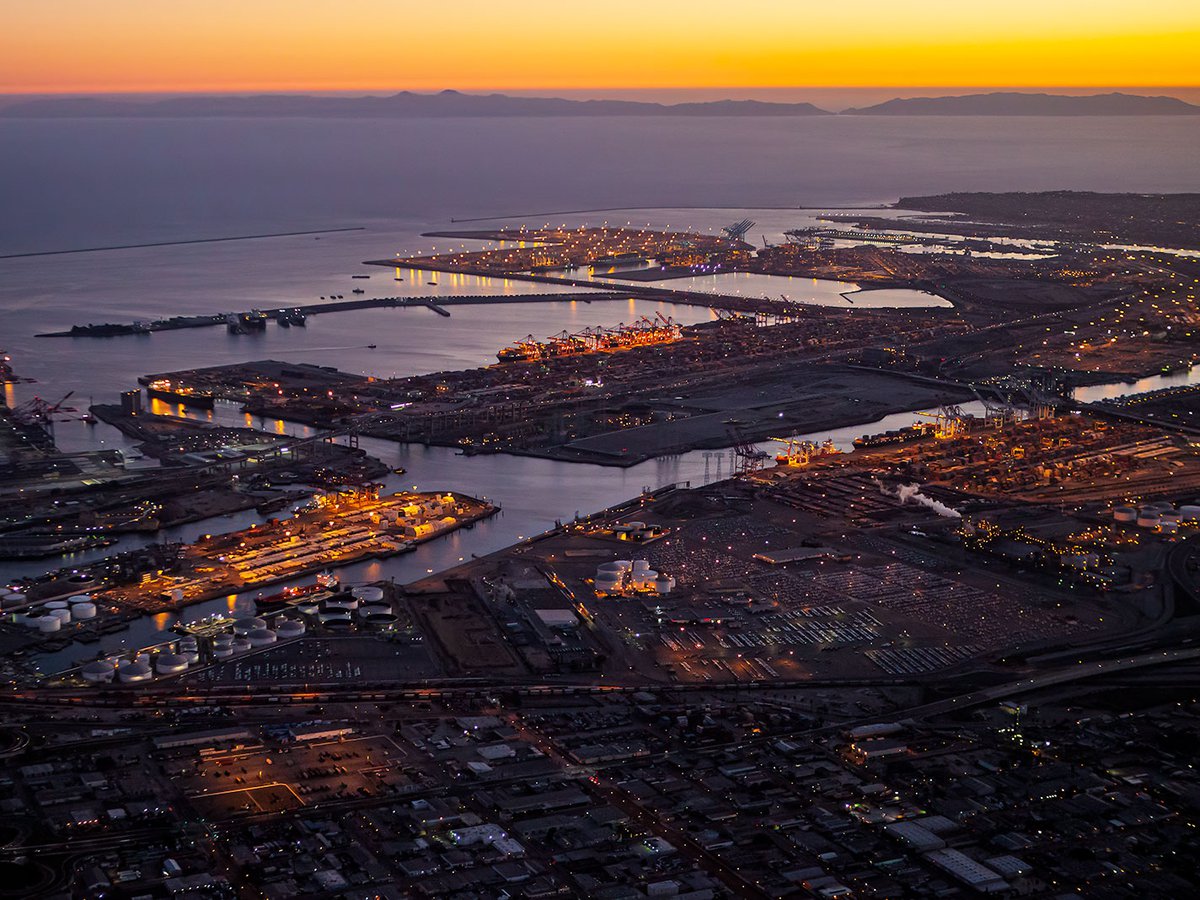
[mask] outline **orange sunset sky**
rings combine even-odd
[[[810,2],[806,0],[648,0],[479,2],[475,0],[341,0],[0,0],[4,8],[0,38],[0,91],[7,93],[325,90],[556,89],[748,86],[1010,86],[1197,85],[1200,81],[1200,5],[1196,0],[1006,0]]]

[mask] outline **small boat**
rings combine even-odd
[[[374,344],[368,344],[366,349],[376,349],[378,345]]]
[[[365,293],[364,289],[358,288],[354,288],[352,291],[353,294],[361,294]]]
[[[430,285],[436,286],[438,282],[434,281],[428,281],[427,284]]]
[[[394,474],[398,475],[402,475],[406,474],[406,469],[403,467],[397,467],[392,470]]]

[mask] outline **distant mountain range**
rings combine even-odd
[[[671,104],[618,100],[580,100],[508,96],[501,94],[470,94],[450,90],[431,94],[404,92],[386,96],[345,97],[272,94],[252,96],[188,96],[155,100],[82,97],[42,98],[14,103],[0,110],[0,118],[79,118],[305,117],[314,118],[593,117],[791,117],[835,115],[808,103],[785,103],[748,100],[728,100]],[[895,99],[869,107],[845,110],[841,115],[934,116],[1079,116],[1200,115],[1200,107],[1166,96],[1141,96],[1117,93],[1083,96],[999,92],[960,96]]]
[[[1150,115],[1200,115],[1200,107],[1169,96],[1145,96],[1116,93],[1081,96],[1055,95],[1037,93],[995,92],[974,95],[896,99],[868,107],[843,111],[847,115],[939,116],[1127,116]]]
[[[0,116],[46,118],[71,117],[312,117],[316,118],[471,117],[726,116],[797,116],[830,115],[809,103],[778,103],[749,100],[681,103],[672,105],[624,100],[575,100],[555,98],[517,97],[500,94],[469,94],[449,90],[431,94],[403,92],[388,96],[338,97],[305,95],[191,96],[150,101],[89,98],[46,98],[17,103],[0,110]]]

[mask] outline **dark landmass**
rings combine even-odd
[[[577,100],[547,97],[517,97],[501,94],[472,94],[449,90],[436,93],[401,92],[384,96],[337,97],[308,95],[265,94],[250,96],[201,95],[158,99],[120,99],[89,97],[32,98],[0,109],[0,116],[15,118],[51,118],[300,117],[323,118],[588,117],[612,116],[631,117],[781,117],[835,115],[812,104],[730,100],[669,104],[622,100]],[[1200,107],[1172,97],[1134,95],[1118,93],[1083,96],[999,92],[948,97],[894,99],[874,106],[845,110],[842,115],[1132,116],[1141,115],[1196,115]]]
[[[977,223],[983,221],[1019,227],[1029,237],[1069,238],[1106,243],[1121,241],[1184,248],[1200,248],[1200,194],[1121,194],[1063,191],[1029,193],[960,193],[900,198],[896,208],[933,212],[962,214]],[[922,230],[920,224],[906,221],[904,227],[909,230]]]
[[[868,107],[844,110],[843,115],[886,115],[909,116],[915,115],[970,116],[1111,116],[1168,115],[1200,115],[1200,107],[1172,97],[1162,96],[1145,96],[1114,93],[1085,96],[1075,96],[1012,92],[991,93],[944,97],[897,98]]]
[[[0,111],[1,116],[20,118],[107,117],[165,118],[176,117],[246,117],[269,116],[327,118],[484,117],[534,116],[543,117],[646,116],[797,116],[832,115],[812,104],[728,100],[667,105],[655,103],[617,100],[573,100],[557,98],[514,97],[500,94],[477,95],[448,90],[432,94],[401,92],[390,96],[334,97],[304,95],[194,96],[155,100],[118,100],[82,97],[37,99],[15,104]]]

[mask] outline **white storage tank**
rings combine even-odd
[[[7,610],[23,605],[26,601],[24,595],[15,591],[5,591],[0,597],[0,609]]]
[[[86,683],[93,684],[111,683],[116,675],[116,669],[111,661],[97,660],[84,665],[80,671],[81,676]]]
[[[354,587],[351,592],[352,596],[365,603],[373,603],[381,601],[384,595],[383,589],[377,586],[371,585]]]
[[[266,627],[266,620],[256,617],[246,617],[235,620],[233,626],[235,635],[240,636],[244,636],[255,630]]]
[[[42,616],[37,618],[35,624],[39,631],[43,633],[50,633],[59,631],[63,622],[56,616],[51,614]]]
[[[349,610],[341,609],[328,609],[320,612],[318,618],[321,623],[344,622],[351,622],[351,614]]]
[[[155,670],[158,674],[163,675],[178,674],[187,670],[189,664],[186,656],[180,654],[168,653],[160,653],[156,659],[155,664]]]
[[[319,603],[315,602],[305,602],[297,605],[295,608],[299,613],[306,615],[316,615],[319,611]]]
[[[216,659],[226,659],[232,657],[234,654],[233,646],[226,644],[213,647],[213,657]]]
[[[1116,507],[1113,511],[1113,518],[1115,522],[1131,523],[1137,521],[1137,510],[1132,507],[1124,506],[1126,507]]]
[[[296,620],[281,620],[276,623],[275,634],[281,639],[293,639],[301,636],[305,633],[306,628],[303,622]]]
[[[67,600],[69,605],[84,603],[89,603],[93,602],[92,597],[88,594],[78,594],[69,596]]]
[[[263,647],[275,643],[277,639],[275,632],[265,628],[252,630],[247,636],[252,648]]]
[[[381,603],[374,603],[361,606],[358,611],[359,616],[365,618],[372,615],[391,614],[391,608],[387,604]]]
[[[69,610],[70,604],[64,600],[52,600],[43,604],[43,609],[47,611],[54,612],[65,610]]]
[[[666,575],[660,573],[656,580],[655,587],[656,592],[660,594],[668,594],[675,586],[675,581],[674,577]]]
[[[72,615],[69,608],[57,608],[48,611],[48,614],[57,618],[61,624],[68,624],[71,620]]]
[[[118,680],[123,683],[137,683],[152,680],[153,674],[150,664],[143,659],[133,661],[124,661],[118,664],[117,671]]]
[[[322,604],[322,608],[330,610],[353,610],[358,608],[360,604],[358,598],[348,594],[342,594],[326,599]]]
[[[244,637],[240,637],[235,639],[231,645],[232,653],[243,653],[249,651],[252,647],[250,640]]]
[[[71,617],[77,620],[85,620],[95,618],[97,614],[97,608],[95,604],[90,602],[80,603],[72,604],[70,608]]]
[[[1160,524],[1164,526],[1171,524],[1177,526],[1181,523],[1182,517],[1180,513],[1172,511],[1165,511],[1160,514]]]
[[[1160,524],[1160,514],[1156,511],[1149,510],[1144,508],[1138,512],[1136,523],[1138,527],[1145,528],[1157,528]]]
[[[1200,505],[1186,504],[1180,507],[1178,511],[1183,521],[1192,522],[1200,521]]]
[[[1160,523],[1159,529],[1162,534],[1177,534],[1180,529],[1179,523],[1164,521]]]

